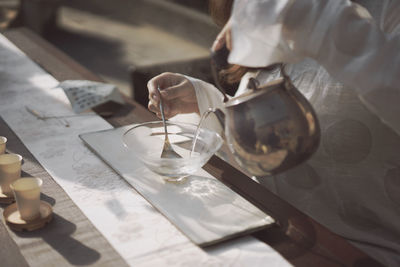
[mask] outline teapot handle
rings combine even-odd
[[[292,89],[294,86],[288,74],[286,73],[285,68],[286,65],[283,63],[277,63],[265,68],[265,69],[269,71],[279,68],[280,70],[280,72],[284,81],[285,88],[288,89]],[[247,88],[253,90],[253,91],[257,91],[259,89],[260,83],[257,79],[252,77],[252,78],[249,79],[247,86]]]
[[[247,88],[252,89],[254,91],[258,90],[259,82],[258,80],[252,77],[248,80]]]
[[[281,74],[284,80],[284,85],[287,90],[289,90],[293,88],[294,88],[294,86],[290,77],[287,73],[286,74],[285,67],[286,66],[283,62],[281,65],[280,63],[280,68]]]

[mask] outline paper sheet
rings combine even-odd
[[[2,117],[40,163],[63,189],[116,250],[130,265],[139,266],[251,266],[289,266],[290,264],[269,246],[251,237],[242,238],[205,251],[194,245],[120,177],[92,153],[86,147],[78,137],[80,133],[113,128],[99,116],[83,116],[55,119],[41,120],[29,113],[23,106],[27,106],[41,113],[63,115],[74,114],[62,89],[50,89],[57,86],[58,82],[35,64],[1,34],[0,39],[0,113]]]
[[[75,113],[79,113],[107,102],[112,101],[123,104],[124,101],[120,93],[115,85],[85,80],[67,80],[62,82],[57,86],[63,89]]]

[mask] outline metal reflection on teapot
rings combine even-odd
[[[224,125],[226,140],[239,165],[252,175],[259,176],[276,174],[289,169],[307,160],[317,150],[320,140],[320,129],[317,117],[311,105],[292,83],[289,77],[283,71],[283,77],[260,87],[252,78],[249,82],[250,90],[239,96],[231,98],[224,103],[225,109],[225,115],[219,109],[213,111]]]

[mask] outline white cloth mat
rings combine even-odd
[[[164,215],[192,241],[196,244],[202,246],[211,245],[230,238],[239,236],[273,224],[274,220],[245,199],[236,193],[202,169],[198,170],[195,174],[186,178],[185,182],[179,183],[166,182],[161,176],[153,173],[138,159],[134,157],[128,149],[124,146],[122,141],[124,133],[134,125],[129,125],[105,131],[85,133],[80,136],[91,149],[117,172],[145,198]],[[151,147],[152,143],[144,143],[144,144]]]

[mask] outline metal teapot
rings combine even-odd
[[[212,110],[223,125],[226,141],[238,164],[252,175],[256,176],[273,175],[289,169],[307,160],[317,150],[320,140],[320,127],[316,114],[308,100],[301,94],[281,68],[283,77],[260,87],[254,79],[249,80],[249,90],[242,95],[228,99],[221,87],[220,89],[225,96],[224,104],[225,113],[218,109]]]

